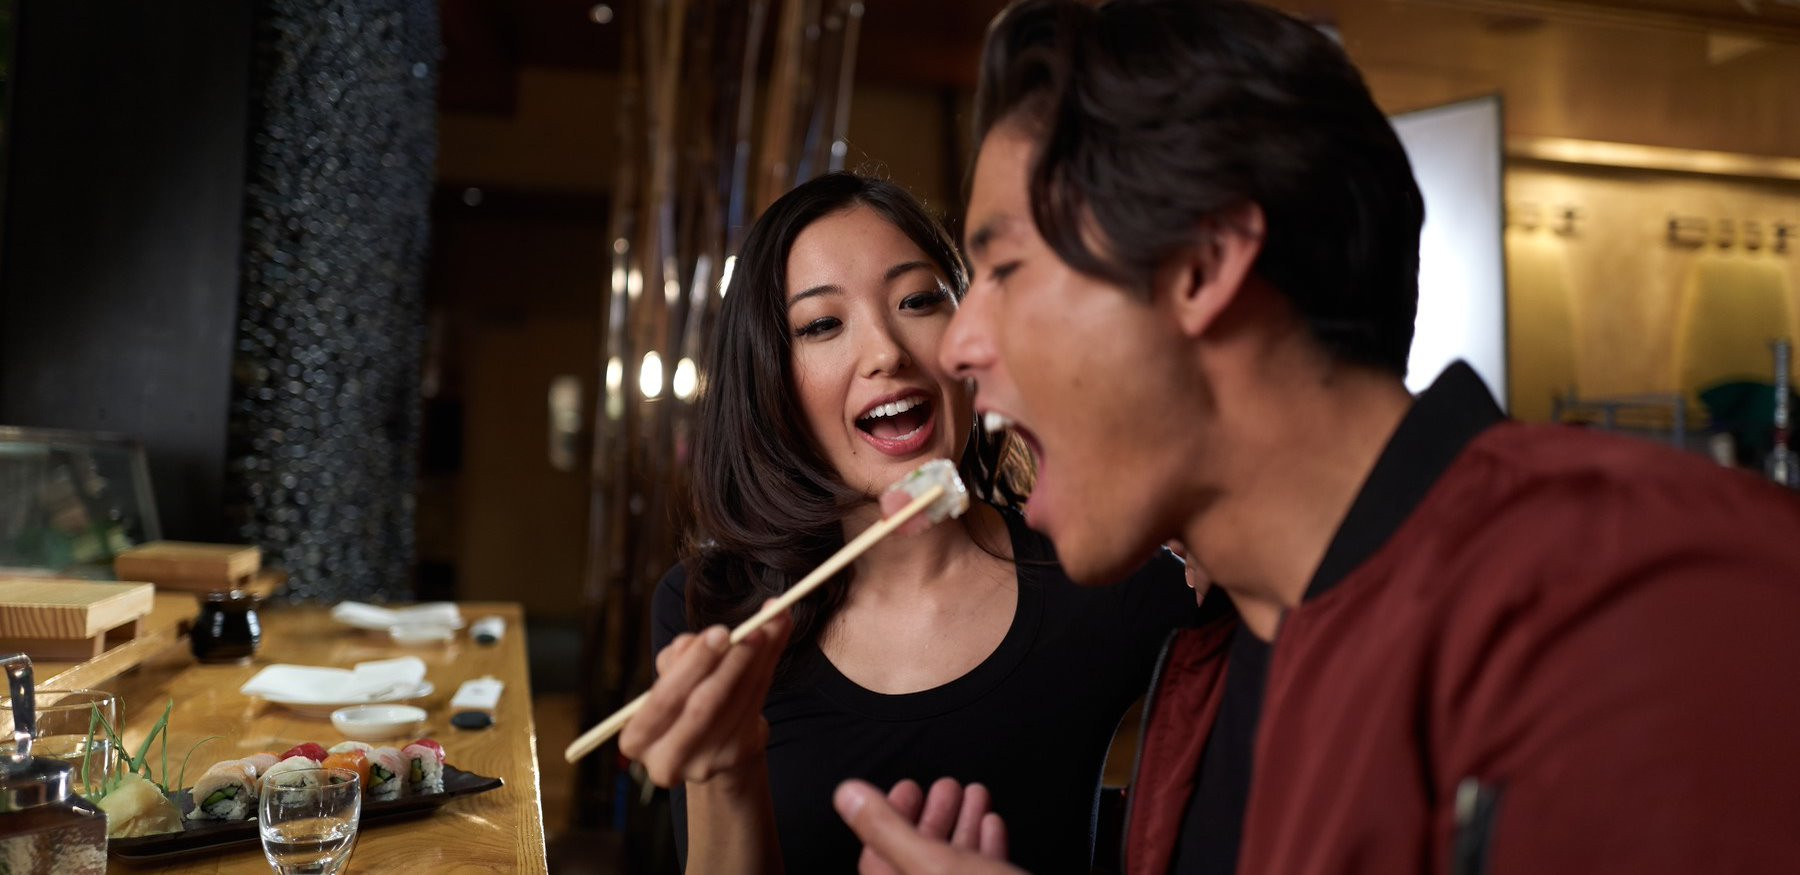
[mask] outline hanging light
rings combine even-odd
[[[736,259],[736,255],[725,257],[719,283],[718,290],[719,296],[722,298],[726,296],[729,284],[732,277]]]
[[[605,373],[605,408],[607,417],[612,420],[622,419],[624,411],[624,402],[622,390],[623,380],[623,363],[621,357],[613,356],[607,362]]]
[[[691,400],[697,392],[698,386],[698,379],[697,368],[692,358],[684,357],[678,363],[671,382],[672,391],[680,400],[685,401]]]
[[[663,389],[663,376],[662,363],[659,354],[653,351],[645,354],[639,374],[639,388],[645,398],[652,399],[659,397]]]

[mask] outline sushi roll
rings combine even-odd
[[[344,741],[328,749],[327,754],[339,754],[354,750],[367,754],[374,749],[374,745],[359,741]]]
[[[285,787],[315,787],[320,785],[319,764],[306,756],[296,755],[287,758],[270,767],[263,773],[262,780],[266,785]]]
[[[329,753],[322,746],[311,742],[297,745],[282,754],[281,758],[285,760],[297,756],[303,756],[316,762],[323,761]]]
[[[256,775],[260,777],[271,767],[281,760],[274,753],[261,752],[242,759],[241,761],[254,769]]]
[[[331,754],[320,764],[320,768],[331,769],[342,769],[354,772],[357,776],[361,787],[367,788],[370,778],[370,765],[367,755],[361,750],[352,749],[345,752]]]
[[[403,748],[402,753],[407,765],[407,780],[411,796],[444,792],[443,776],[445,755],[441,745],[430,739],[421,739]]]
[[[391,747],[377,747],[368,755],[369,778],[365,791],[366,798],[373,802],[394,800],[401,796],[405,786],[407,767],[401,751]]]
[[[254,768],[241,759],[215,763],[196,781],[191,793],[195,808],[187,814],[188,820],[239,820],[252,816],[256,809],[258,784]]]

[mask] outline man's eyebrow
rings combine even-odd
[[[967,236],[966,248],[971,256],[980,254],[999,236],[1007,230],[1010,223],[1009,218],[1004,216],[997,216],[986,221]]]

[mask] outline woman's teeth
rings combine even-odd
[[[913,397],[877,406],[864,415],[863,419],[867,420],[894,416],[912,409],[922,403],[924,399],[917,397]]]
[[[994,434],[1010,427],[1015,423],[999,412],[989,411],[983,415],[983,429],[990,434]]]

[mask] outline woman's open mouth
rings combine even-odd
[[[921,450],[930,439],[934,430],[934,404],[929,397],[921,394],[906,397],[873,407],[855,422],[861,436],[880,452],[893,456],[906,456]]]

